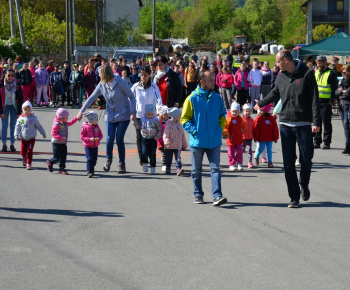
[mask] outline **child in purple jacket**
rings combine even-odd
[[[98,147],[103,137],[102,132],[98,124],[98,115],[94,111],[91,111],[84,113],[89,122],[83,122],[82,126],[81,135],[81,139],[83,142],[84,147],[87,160],[86,166],[87,168],[87,177],[90,178],[94,176],[94,168],[96,164],[98,155]]]

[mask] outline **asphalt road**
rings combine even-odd
[[[350,289],[350,239],[349,222],[350,218],[349,173],[350,156],[340,154],[345,144],[340,118],[333,118],[334,133],[332,150],[316,150],[310,188],[312,197],[298,209],[287,209],[289,199],[284,178],[280,142],[273,146],[275,169],[268,169],[266,163],[250,171],[246,167],[246,154],[244,172],[228,172],[226,144],[222,146],[222,189],[229,202],[220,208],[212,206],[210,175],[207,160],[203,180],[206,204],[200,205],[193,204],[193,188],[190,176],[190,152],[183,152],[182,159],[186,172],[184,176],[166,175],[157,166],[157,175],[153,176],[143,173],[138,163],[134,128],[129,126],[125,140],[127,151],[127,174],[118,176],[116,158],[109,173],[102,170],[105,159],[105,138],[100,147],[100,155],[97,166],[97,176],[91,179],[86,178],[85,157],[80,135],[81,123],[70,127],[68,147],[69,153],[67,165],[68,176],[57,175],[57,164],[51,174],[46,169],[45,160],[52,156],[50,138],[37,137],[32,171],[27,171],[22,167],[20,153],[0,153],[0,289]],[[49,136],[55,110],[50,108],[35,109],[35,112]],[[105,136],[105,124],[100,120],[100,126]],[[78,111],[71,109],[71,117]],[[16,149],[21,147],[16,141]]]

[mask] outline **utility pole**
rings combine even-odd
[[[19,0],[15,0],[16,7],[18,20],[19,26],[20,35],[22,44],[25,45],[25,37],[23,27],[21,13],[20,9]]]
[[[96,46],[99,46],[100,41],[99,32],[99,23],[100,25],[99,16],[99,0],[96,0]]]
[[[15,38],[15,28],[14,15],[13,0],[9,0],[10,16],[11,33],[11,37]]]
[[[156,44],[155,40],[156,28],[155,22],[156,16],[156,0],[153,0],[153,15],[152,32],[152,40],[153,52],[155,52]]]
[[[72,0],[70,0],[70,24],[69,22],[70,26],[70,51],[72,62],[74,61],[74,57],[73,52],[74,54],[73,48],[74,50],[73,32],[73,11]]]
[[[72,18],[73,34],[72,32],[73,36],[73,53],[74,55],[74,51],[76,50],[76,41],[75,26],[75,13],[74,0],[72,0]]]
[[[70,66],[71,64],[70,46],[69,28],[70,24],[70,16],[69,18],[70,12],[70,0],[66,0],[66,58]]]

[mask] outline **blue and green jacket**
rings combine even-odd
[[[183,107],[181,122],[184,128],[190,135],[190,141],[189,143],[190,147],[198,147],[211,149],[221,145],[222,143],[222,133],[224,129],[226,120],[225,118],[226,112],[223,102],[219,94],[213,91],[208,91],[201,89],[199,85],[185,101]]]

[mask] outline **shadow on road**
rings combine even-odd
[[[35,219],[25,218],[9,217],[4,217],[0,216],[0,221],[1,219],[6,220],[10,220],[27,221],[44,222],[59,222],[55,220],[41,219]]]
[[[287,207],[287,203],[252,203],[232,202],[228,202],[227,204],[222,206],[221,208],[228,209],[236,209],[240,207]],[[311,202],[300,204],[300,207],[305,207],[334,208],[350,208],[350,204],[346,204],[333,202],[324,201],[326,202]]]
[[[45,209],[23,208],[16,208],[0,207],[0,210],[16,212],[22,213],[39,214],[56,215],[69,216],[90,217],[123,217],[123,215],[119,213],[111,212],[104,212],[86,211],[74,210],[52,209]]]

